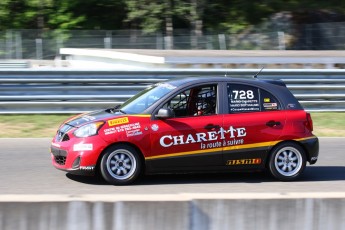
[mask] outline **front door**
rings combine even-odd
[[[205,85],[197,86],[184,90],[176,95],[162,106],[162,108],[169,108],[174,112],[175,116],[167,119],[155,119],[151,121],[151,144],[152,148],[150,156],[146,158],[151,171],[156,171],[161,169],[165,171],[184,170],[204,170],[222,165],[222,148],[218,133],[222,125],[223,115],[219,115],[217,111],[217,84]]]

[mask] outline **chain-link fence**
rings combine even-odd
[[[54,59],[59,53],[59,49],[64,47],[75,48],[94,48],[117,49],[182,49],[239,50],[282,50],[286,49],[303,50],[341,50],[345,49],[344,36],[345,38],[345,22],[341,23],[327,23],[300,25],[293,30],[268,32],[264,30],[254,33],[253,31],[237,34],[215,33],[205,33],[201,36],[191,35],[191,31],[181,30],[174,30],[174,36],[166,36],[162,33],[146,34],[141,31],[135,30],[119,30],[115,31],[105,30],[77,30],[70,31],[52,30],[14,30],[0,31],[0,59]]]
[[[305,50],[345,50],[345,22],[339,22],[337,23],[325,23],[309,24],[301,26],[302,27],[296,31],[300,31],[299,32],[298,36],[294,36],[297,38],[292,48],[296,49]]]

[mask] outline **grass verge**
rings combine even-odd
[[[29,137],[33,138],[44,137],[50,137],[52,138],[55,134],[60,124],[69,117],[72,115],[0,115],[0,138],[17,138],[22,137],[26,138]]]
[[[314,127],[314,134],[321,137],[345,137],[345,113],[343,112],[329,112],[325,113],[321,112],[319,113],[311,113],[313,121]]]
[[[71,115],[0,115],[0,138],[23,138],[30,137],[34,138],[45,137],[52,137],[54,136],[59,125]],[[314,124],[314,134],[320,137],[326,136],[329,137],[345,137],[345,113],[312,113],[312,116]]]

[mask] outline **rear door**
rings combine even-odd
[[[225,138],[223,144],[224,158],[223,163],[233,169],[240,168],[255,168],[264,166],[267,154],[269,148],[275,144],[282,134],[286,118],[285,110],[281,110],[281,106],[277,98],[267,91],[251,85],[229,83],[227,86],[228,106],[228,112],[224,117]]]

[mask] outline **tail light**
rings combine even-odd
[[[311,114],[310,113],[306,113],[306,127],[311,131],[313,131],[313,122],[311,116]]]

